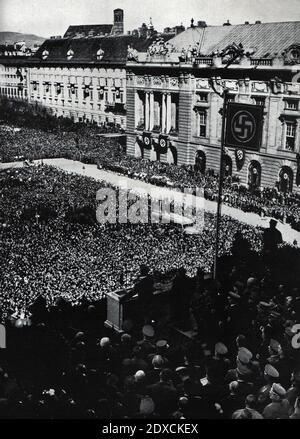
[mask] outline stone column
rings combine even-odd
[[[145,130],[149,130],[149,112],[149,92],[146,92],[145,95]]]
[[[166,93],[162,93],[162,119],[161,128],[161,132],[164,133],[166,129],[166,97]]]
[[[149,130],[152,131],[154,124],[154,94],[152,90],[150,93],[150,118],[149,116],[150,123]]]
[[[166,129],[166,133],[168,134],[171,128],[171,95],[169,92],[167,95],[167,114]]]

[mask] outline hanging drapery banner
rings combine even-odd
[[[160,135],[158,139],[158,142],[155,142],[155,150],[161,154],[163,154],[167,152],[169,144],[168,136],[162,135]]]
[[[104,88],[102,85],[99,90],[100,99],[102,100],[104,97]]]
[[[297,162],[297,166],[296,181],[296,185],[299,186],[300,186],[300,154],[298,153],[296,154]]]
[[[84,98],[86,98],[90,96],[90,91],[89,86],[85,86],[83,92]]]
[[[241,149],[237,149],[235,150],[236,166],[238,171],[240,171],[242,168],[244,164],[245,160],[245,151]]]
[[[22,74],[19,68],[17,68],[16,75],[18,78],[19,76],[20,81],[24,81],[22,80],[24,79]]]
[[[72,94],[75,94],[75,84],[70,84],[70,89]]]
[[[151,149],[151,133],[148,133],[144,132],[143,135],[143,142],[144,148]]]
[[[263,122],[263,107],[260,105],[254,105],[229,102],[227,108],[226,118],[227,117],[225,136],[225,145],[228,147],[233,147],[242,149],[259,150],[261,145]]]

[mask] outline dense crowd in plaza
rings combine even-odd
[[[300,418],[300,385],[299,352],[291,343],[296,335],[293,326],[299,321],[300,307],[297,269],[299,249],[282,245],[272,263],[261,256],[263,232],[224,216],[221,225],[222,258],[217,281],[211,280],[215,223],[213,214],[205,213],[204,227],[199,235],[187,235],[182,228],[172,224],[158,225],[98,224],[95,219],[97,190],[108,185],[89,178],[63,172],[43,164],[2,171],[0,175],[0,263],[2,275],[0,281],[1,318],[7,322],[8,349],[0,351],[0,418],[87,418],[110,419],[118,418],[171,419],[215,418],[254,419]],[[151,324],[137,324],[134,319],[121,337],[104,327],[105,309],[104,293],[133,284],[142,263],[148,265],[156,281],[167,273],[174,283],[162,308],[152,307]],[[173,324],[184,331],[193,329],[194,339],[183,338],[171,328]],[[22,145],[27,139],[21,131],[11,134]],[[213,176],[201,177],[202,181],[217,185]],[[175,176],[190,170],[173,166]],[[136,159],[128,159],[137,165],[133,172],[140,170]],[[156,175],[158,164],[149,163]],[[271,190],[264,195],[272,201]],[[47,147],[59,139],[53,137]],[[76,142],[70,133],[70,144]],[[123,153],[117,149],[121,161]]]
[[[220,270],[220,282],[205,278],[201,269],[192,279],[181,268],[175,277],[164,316],[169,318],[160,326],[153,307],[153,323],[127,329],[122,335],[105,328],[96,305],[87,302],[80,307],[80,313],[74,316],[71,305],[62,300],[48,309],[42,299],[32,307],[31,326],[24,326],[21,318],[7,329],[9,343],[13,347],[0,357],[0,418],[44,418],[133,419],[235,419],[300,419],[300,377],[299,358],[300,350],[296,349],[299,337],[293,327],[300,313],[299,287],[275,282],[272,273],[275,268],[256,270],[263,260],[259,259],[258,264],[252,264],[248,258],[245,267],[240,254],[235,254]],[[192,325],[198,334],[193,339],[183,338],[169,326],[183,304],[179,314],[186,317],[181,325]]]
[[[2,306],[12,308],[16,305],[26,307],[38,294],[42,294],[50,304],[54,303],[57,297],[61,296],[77,304],[84,296],[92,301],[102,297],[103,293],[116,289],[119,285],[119,279],[122,272],[129,283],[140,264],[145,263],[158,272],[165,273],[184,265],[192,275],[200,264],[209,273],[213,262],[213,251],[212,247],[215,225],[213,214],[205,213],[204,228],[199,235],[187,235],[181,227],[173,224],[158,225],[152,224],[111,224],[105,225],[96,223],[96,191],[107,184],[89,178],[65,173],[48,166],[35,166],[4,171],[0,174],[1,190],[1,204],[0,222],[2,246],[0,252],[1,265],[4,274],[0,281],[0,286],[2,293]],[[221,240],[225,241],[223,251],[228,252],[234,235],[240,227],[238,222],[225,216],[222,221]],[[242,233],[249,239],[254,250],[260,249],[261,233],[250,226],[245,226]],[[7,257],[9,262],[7,271]]]
[[[44,158],[57,158],[62,157],[75,160],[79,160],[85,163],[97,163],[98,167],[152,183],[174,187],[182,190],[186,188],[203,188],[205,199],[216,200],[218,192],[218,176],[207,170],[205,175],[195,171],[192,166],[177,166],[156,161],[152,161],[126,156],[122,146],[112,139],[100,137],[100,132],[84,130],[78,132],[54,130],[50,132],[24,127],[16,131],[11,126],[1,126],[0,131],[0,157],[3,162],[7,162],[26,159],[30,160]],[[252,191],[240,184],[234,178],[228,177],[224,183],[223,202],[246,212],[254,212],[263,216],[271,216],[281,221],[289,223],[295,230],[300,230],[300,197],[294,193],[281,194],[276,188],[260,188]]]

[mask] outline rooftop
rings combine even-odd
[[[65,38],[55,40],[51,39],[46,40],[35,54],[33,60],[38,61],[44,64],[53,63],[65,64],[104,63],[108,63],[125,64],[127,57],[127,48],[130,46],[140,52],[145,52],[154,40],[151,38],[142,38],[131,35],[122,35],[118,36],[104,36],[100,37],[80,38],[71,39]],[[72,57],[68,57],[69,50],[73,53]],[[47,57],[43,56],[44,53]]]
[[[72,38],[76,37],[76,35],[80,34],[83,36],[93,36],[110,35],[112,30],[113,26],[112,24],[102,24],[98,25],[94,24],[96,25],[70,25],[64,35],[64,38]]]
[[[225,26],[190,27],[169,41],[179,51],[190,46],[194,47],[198,42],[200,54],[204,56],[210,56],[213,52],[220,51],[234,43],[241,44],[246,48],[251,48],[255,49],[255,57],[262,58],[282,52],[290,46],[294,44],[300,45],[300,21],[284,22],[245,24]]]

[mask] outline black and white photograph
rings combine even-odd
[[[97,434],[84,433],[88,437],[136,437],[142,434],[187,434],[200,435],[204,420],[229,421],[234,428],[236,419],[300,419],[300,0],[65,0],[0,0],[0,423],[5,420],[38,422],[64,420],[67,426],[92,425]]]

